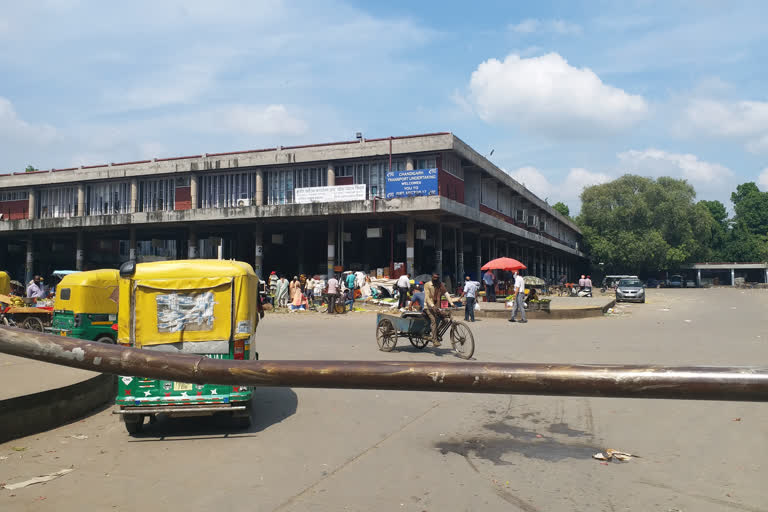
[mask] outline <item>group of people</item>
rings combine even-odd
[[[291,311],[306,310],[317,301],[322,299],[324,295],[328,303],[328,313],[333,314],[339,301],[343,301],[344,307],[351,310],[354,303],[354,290],[359,287],[356,274],[346,273],[342,276],[333,276],[326,281],[322,276],[318,275],[308,277],[304,274],[295,276],[290,281],[283,275],[279,275],[274,271],[269,275],[268,288],[263,292],[265,302],[271,303],[274,308],[286,308]]]

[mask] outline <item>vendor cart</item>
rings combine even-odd
[[[2,322],[6,325],[12,325],[36,331],[43,332],[52,325],[53,307],[17,306],[10,305],[2,308]]]
[[[419,349],[423,349],[429,344],[431,333],[431,320],[421,312],[405,312],[400,315],[385,313],[377,313],[376,340],[381,351],[390,352],[395,349],[398,338],[407,338],[413,346]],[[438,330],[438,337],[441,341],[446,332],[450,331],[451,344],[458,357],[465,359],[470,359],[474,352],[474,339],[471,331],[465,323],[453,320],[448,311],[443,310],[444,318]]]

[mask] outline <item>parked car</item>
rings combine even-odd
[[[645,289],[641,281],[635,278],[620,279],[616,291],[616,302],[627,301],[645,303]]]
[[[681,275],[673,275],[668,279],[666,283],[666,287],[675,288],[682,288],[683,286],[683,279]]]
[[[646,282],[646,287],[655,288],[659,287],[660,281],[654,278],[649,278]]]

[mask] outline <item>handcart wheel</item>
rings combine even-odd
[[[419,336],[410,336],[409,339],[412,345],[417,348],[419,349],[423,349],[428,345],[429,341],[429,340],[423,337]]]
[[[465,359],[470,359],[475,351],[474,339],[470,329],[464,322],[453,322],[450,333],[451,341],[454,350],[459,357]]]
[[[381,351],[390,352],[395,348],[397,341],[397,333],[391,321],[385,318],[380,320],[377,326],[376,333],[376,340]]]
[[[35,317],[30,317],[25,319],[23,323],[23,328],[27,329],[40,332],[44,332],[44,327],[43,323],[39,318]]]

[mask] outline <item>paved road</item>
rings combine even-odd
[[[89,510],[328,510],[435,511],[439,510],[606,511],[768,511],[765,458],[768,453],[768,408],[765,404],[542,397],[270,388],[257,391],[254,426],[247,432],[235,431],[213,420],[170,420],[151,426],[142,438],[129,438],[118,420],[105,409],[82,421],[0,446],[0,482],[14,482],[72,467],[74,471],[51,482],[14,491],[0,490],[0,510],[55,510],[59,512]],[[520,326],[491,318],[473,324],[479,361],[765,365],[768,354],[768,331],[765,320],[768,291],[714,290],[650,290],[648,304],[619,307],[615,316],[585,320],[539,321]],[[359,313],[342,317],[273,315],[260,328],[263,339],[259,348],[265,359],[315,358],[429,360],[456,361],[449,352],[405,350],[387,355],[375,350],[373,314]],[[609,447],[638,454],[642,457],[623,464],[601,464],[590,456]]]

